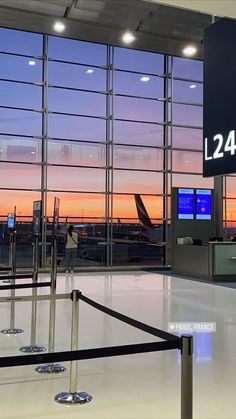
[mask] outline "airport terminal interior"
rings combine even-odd
[[[236,2],[212,0],[14,0],[0,0],[0,290],[0,349],[1,419],[30,418],[139,419],[236,419],[234,359],[236,308],[236,171],[219,168],[222,160],[235,157],[235,126],[227,124],[227,132],[211,131],[208,123],[210,90],[216,77],[209,69],[217,54],[209,54],[214,33],[221,30],[228,35],[236,23]],[[213,154],[211,140],[212,135],[217,148]],[[214,107],[218,109],[217,95],[215,91]]]

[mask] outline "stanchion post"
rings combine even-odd
[[[83,404],[92,401],[92,396],[85,392],[77,392],[78,365],[78,361],[71,361],[70,366],[70,388],[69,392],[63,392],[56,395],[54,399],[57,402],[61,404]],[[71,294],[72,304],[72,313],[71,336],[71,351],[78,350],[79,321],[79,297],[81,292],[77,290],[73,290]]]
[[[11,240],[11,271],[12,275],[15,275],[16,273],[16,233],[14,230],[11,234],[10,238]]]
[[[51,292],[55,294],[56,292],[56,288],[57,270],[57,238],[55,237],[52,238],[51,257]]]
[[[50,309],[49,330],[49,352],[53,352],[54,351],[55,343],[55,331],[56,309],[56,303],[55,299],[56,291],[57,268],[57,240],[54,236],[52,239],[51,261],[51,297],[53,297],[50,301]]]
[[[37,288],[33,288],[32,291],[33,300],[32,301],[31,325],[31,345],[28,347],[23,347],[25,348],[24,352],[36,352],[35,348],[36,349],[37,349],[41,348],[39,347],[36,348],[36,334],[37,312],[37,302],[35,298],[37,295]],[[34,236],[33,247],[33,276],[32,280],[33,284],[36,284],[38,280],[38,252],[39,240],[38,236]],[[40,347],[43,349],[39,352],[47,350],[46,349],[46,348]],[[21,351],[24,348],[20,348]]]
[[[10,304],[10,329],[14,329],[15,323],[15,301],[11,301]],[[15,296],[15,291],[13,288],[10,293],[11,293],[11,298],[13,299]]]
[[[10,301],[10,328],[8,328],[1,330],[1,333],[8,335],[14,335],[25,332],[24,331],[24,330],[20,328],[16,328],[15,325],[15,301],[11,300],[13,301]],[[15,296],[15,289],[12,289],[11,292],[11,298],[14,298]],[[14,283],[16,282],[13,279]]]
[[[71,351],[76,350],[78,350],[78,346],[79,326],[79,291],[73,290],[71,295],[72,299],[72,314],[71,335]],[[72,393],[76,393],[77,391],[77,387],[78,365],[78,361],[71,361],[70,366],[70,392]]]
[[[24,331],[24,330],[19,328],[15,328],[15,301],[11,301],[10,304],[10,328],[8,328],[1,330],[1,333],[8,335],[14,335],[25,332]],[[10,246],[11,258],[10,256],[11,262],[11,271],[12,275],[16,275],[16,232],[12,231],[10,235]],[[8,280],[3,282],[9,282],[13,285],[15,285],[15,278],[11,279],[13,280]],[[15,298],[15,289],[11,289],[11,298]]]
[[[193,419],[193,336],[189,335],[182,335],[181,338],[181,419]]]
[[[57,268],[57,237],[52,237],[51,260],[51,294],[49,320],[49,337],[48,352],[54,352],[55,346],[55,334],[56,312],[56,290]],[[41,373],[60,373],[66,371],[66,368],[60,364],[55,364],[51,364],[43,365],[38,366],[34,371]]]
[[[36,283],[38,279],[38,275],[39,261],[39,238],[38,236],[34,236],[33,247],[33,283]]]
[[[19,349],[21,352],[30,353],[44,352],[46,349],[44,346],[36,344],[36,338],[37,316],[37,299],[36,301],[37,293],[37,288],[33,288],[32,291],[32,295],[33,299],[32,300],[31,323],[31,336],[30,345],[25,345],[20,347]],[[33,275],[32,280],[33,284],[36,284],[38,280],[39,254],[38,250],[39,244],[39,240],[38,236],[34,236],[33,247]]]
[[[9,262],[11,275],[15,275],[16,273],[16,233],[15,231],[11,231],[10,234],[10,245],[9,258]],[[5,283],[9,283],[14,284],[14,280],[12,279],[4,279],[3,282]]]

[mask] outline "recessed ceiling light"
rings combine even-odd
[[[87,74],[91,74],[95,71],[93,69],[89,69],[86,71]]]
[[[34,154],[35,154],[35,151],[32,151],[29,153]]]
[[[147,82],[150,80],[150,77],[144,76],[140,78],[140,81]]]
[[[194,46],[190,45],[186,47],[183,50],[183,54],[186,56],[190,57],[196,54],[197,50],[198,49]]]
[[[122,37],[122,41],[127,44],[132,44],[130,43],[134,42],[135,38],[133,34],[131,32],[127,32],[125,33],[124,33]]]
[[[32,66],[36,65],[36,61],[34,60],[29,60],[28,63],[31,67]]]
[[[188,87],[192,89],[193,89],[197,87],[196,84],[193,84]]]
[[[54,23],[53,27],[55,31],[60,33],[64,31],[65,29],[65,24],[59,21],[58,21]]]
[[[185,163],[188,164],[189,162],[189,160],[186,160]]]

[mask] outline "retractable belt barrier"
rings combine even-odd
[[[0,280],[2,280],[5,282],[11,282],[11,280],[22,279],[32,279],[34,283],[36,281],[37,281],[38,276],[39,260],[39,254],[38,250],[39,246],[39,240],[38,236],[34,236],[33,241],[33,272],[30,274],[24,274],[16,273],[16,234],[12,231],[10,238],[10,260],[11,266],[5,267],[0,267],[0,272],[11,272],[10,274],[6,274],[0,275]]]
[[[53,300],[70,299],[71,295],[72,294],[59,294],[55,296],[48,295],[44,295],[30,296],[31,295],[23,296],[15,296],[13,297],[9,296],[4,297],[0,297],[0,303],[5,302],[13,301],[18,302],[31,302],[35,300],[38,301],[44,301],[49,300],[47,301]]]
[[[6,285],[0,285],[0,291],[3,290],[9,290],[31,288],[49,287],[51,286],[51,282],[44,282],[42,283],[31,283]]]
[[[171,334],[161,330],[145,324],[126,316],[100,304],[80,294],[79,299],[99,310],[109,315],[130,325],[155,336],[168,341],[174,340],[179,342],[179,346],[176,346],[176,349],[180,349],[180,345],[181,339]]]
[[[66,404],[85,403],[92,400],[92,396],[85,392],[77,392],[78,360],[84,360],[125,355],[162,351],[176,349],[181,350],[181,419],[193,419],[192,398],[192,365],[193,343],[193,337],[189,335],[183,335],[181,338],[133,319],[100,304],[84,296],[77,290],[73,290],[70,296],[72,300],[72,315],[71,338],[71,351],[58,352],[36,355],[17,356],[5,357],[0,357],[0,368],[7,367],[31,365],[41,363],[51,363],[64,361],[70,361],[70,391],[60,393],[53,398],[58,402]],[[79,306],[79,300],[80,300],[103,312],[136,328],[159,338],[163,339],[163,341],[106,347],[78,350],[78,328]],[[55,301],[58,297],[51,296]],[[45,299],[48,296],[39,296]]]
[[[5,290],[11,290],[11,295],[9,296],[0,297],[0,302],[10,302],[10,326],[3,329],[0,332],[5,335],[15,335],[24,332],[23,328],[15,327],[15,303],[21,301],[27,301],[28,297],[29,299],[28,301],[32,301],[32,319],[33,317],[33,307],[36,306],[35,291],[37,294],[37,288],[47,287],[51,287],[51,282],[35,283],[34,281],[33,283],[19,284],[14,283],[10,285],[0,285],[0,291]],[[32,288],[33,295],[24,297],[20,296],[15,296],[15,289],[24,289],[26,288]],[[33,324],[34,334],[35,336],[36,324],[36,316]]]
[[[24,357],[20,355],[16,356],[6,357],[0,357],[0,368],[7,367],[11,367],[31,365],[42,363],[62,362],[92,359],[134,354],[175,349],[179,349],[179,344],[178,340],[170,342],[154,342],[138,344],[115,346],[107,348],[107,347],[88,349],[68,351],[58,352],[36,355],[25,355]]]
[[[33,278],[33,274],[15,274],[13,275],[0,275],[0,280],[9,279],[7,280],[24,279],[31,279]]]
[[[12,267],[10,266],[6,266],[4,267],[0,267],[0,272],[11,271],[12,269]]]

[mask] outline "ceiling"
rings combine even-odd
[[[150,2],[150,1],[154,3],[161,3],[175,7],[179,7],[192,10],[197,11],[204,13],[221,17],[227,17],[236,18],[236,0],[142,0]]]
[[[199,50],[197,58],[202,58],[202,44],[204,28],[210,25],[212,21],[211,15],[164,5],[160,2],[143,0],[7,0],[0,0],[0,26],[45,33],[55,34],[52,27],[56,17],[64,20],[66,24],[66,30],[63,36],[72,38],[123,46],[121,38],[123,32],[128,29],[135,32],[136,40],[132,48],[140,49],[158,52],[164,52],[181,56],[183,47],[188,43],[193,43],[197,45]]]

